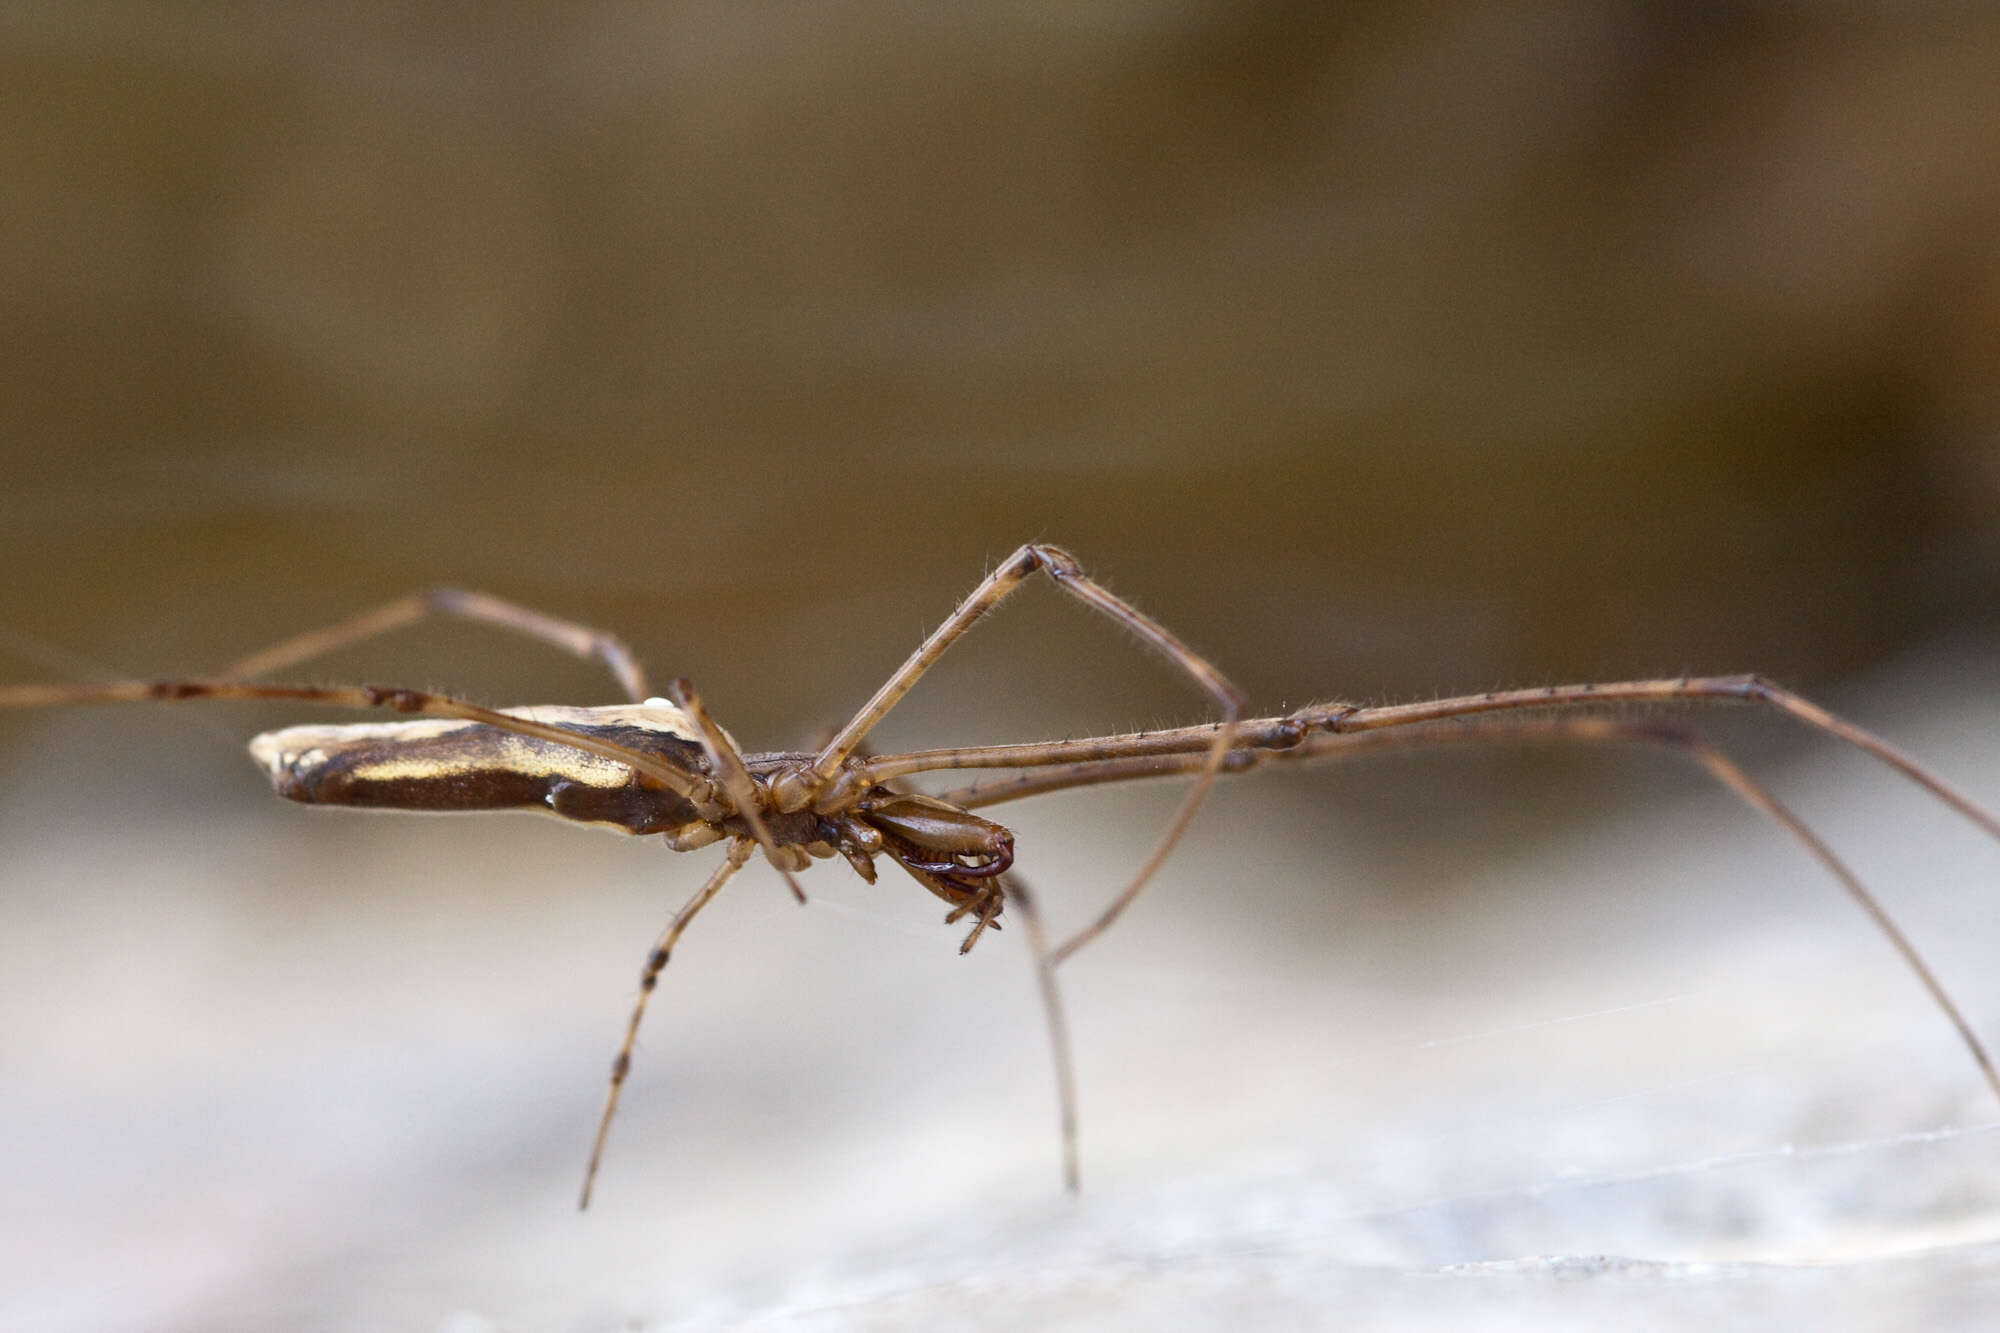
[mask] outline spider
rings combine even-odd
[[[1072,555],[1050,545],[1025,544],[999,563],[831,739],[812,752],[744,753],[709,714],[691,682],[676,678],[656,697],[633,652],[617,637],[479,593],[444,588],[414,595],[246,657],[209,679],[0,686],[0,708],[200,699],[265,699],[410,714],[416,720],[287,728],[255,737],[249,749],[281,795],[304,803],[426,811],[533,810],[630,835],[657,836],[678,852],[725,842],[722,861],[668,923],[646,956],[590,1150],[578,1206],[588,1207],[646,1006],[688,924],[760,850],[801,903],[806,897],[795,876],[817,859],[841,858],[871,884],[884,858],[948,905],[947,924],[964,924],[963,954],[1014,907],[1035,962],[1056,1067],[1064,1186],[1078,1189],[1076,1092],[1055,970],[1117,921],[1169,856],[1218,777],[1268,764],[1305,762],[1442,743],[1536,740],[1645,744],[1675,749],[1785,833],[1841,885],[1894,948],[1957,1032],[1997,1098],[2000,1072],[1960,1010],[1906,936],[1829,845],[1691,726],[1606,714],[1615,705],[1668,701],[1760,703],[1880,760],[2000,840],[2000,820],[1889,743],[1757,675],[1694,677],[1550,686],[1391,705],[1315,704],[1276,716],[1245,718],[1243,696],[1222,672],[1161,625],[1087,575]],[[864,748],[869,733],[972,625],[1037,573],[1162,653],[1212,698],[1218,719],[1202,725],[1059,741],[874,755]],[[431,691],[370,685],[328,687],[261,683],[258,678],[429,616],[452,616],[516,631],[607,667],[629,702],[605,707],[490,708]],[[975,811],[1028,796],[1175,774],[1194,779],[1144,863],[1095,918],[1069,938],[1051,946],[1029,891],[1015,872],[1012,831]],[[906,789],[902,780],[927,772],[1007,769],[1014,775],[928,796]]]

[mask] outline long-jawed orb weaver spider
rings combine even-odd
[[[1608,714],[1634,702],[1759,702],[1882,761],[2000,841],[2000,821],[1887,741],[1758,676],[1685,677],[1498,691],[1399,705],[1314,704],[1276,717],[1244,718],[1244,698],[1218,669],[1162,626],[1091,579],[1064,550],[1030,543],[1005,558],[817,752],[742,753],[683,678],[655,697],[633,652],[616,637],[477,593],[434,589],[270,647],[207,679],[0,686],[0,708],[200,699],[282,700],[352,709],[385,709],[423,720],[289,728],[255,737],[249,748],[281,795],[304,803],[426,811],[534,810],[624,833],[659,836],[676,851],[727,843],[722,860],[650,949],[611,1075],[579,1199],[587,1207],[647,1002],[685,928],[759,849],[802,903],[806,898],[795,877],[815,859],[842,858],[870,883],[884,857],[949,905],[946,923],[970,923],[959,950],[968,952],[1012,904],[1026,931],[1038,974],[1057,1070],[1065,1186],[1077,1188],[1076,1095],[1055,970],[1118,919],[1171,853],[1218,776],[1273,763],[1307,762],[1444,743],[1549,740],[1650,744],[1678,751],[1786,834],[1840,883],[1895,949],[1952,1024],[1998,1098],[2000,1076],[1977,1034],[1906,936],[1828,844],[1690,725]],[[863,748],[869,734],[961,635],[1037,572],[1164,654],[1213,699],[1219,720],[1198,726],[1059,741],[874,755]],[[606,707],[489,708],[435,692],[373,685],[340,687],[264,684],[257,678],[436,614],[507,628],[607,666],[630,702]],[[1192,775],[1194,781],[1142,866],[1089,924],[1052,948],[1014,864],[1013,833],[975,811],[1032,795],[1168,775]],[[928,796],[899,785],[919,773],[1006,769],[1014,775]]]

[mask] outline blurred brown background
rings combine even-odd
[[[1059,540],[1222,659],[1258,695],[1413,693],[1507,680],[1753,666],[1809,682],[1836,676],[1994,607],[2000,326],[2000,19],[1976,8],[1726,5],[981,5],[970,10],[735,4],[483,7],[13,5],[4,35],[4,509],[8,573],[0,621],[126,671],[176,670],[425,582],[465,581],[625,630],[660,668],[686,669],[742,711],[796,724],[852,697],[996,555],[1025,538]]]
[[[2000,599],[2000,11],[1965,5],[1523,4],[513,4],[504,6],[12,4],[0,11],[0,652],[9,679],[198,673],[271,640],[430,583],[464,583],[621,632],[659,675],[689,674],[746,745],[782,749],[845,715],[992,561],[1025,539],[1054,541],[1214,657],[1267,710],[1322,697],[1399,697],[1555,680],[1755,668],[1821,693],[1928,643],[1981,641]],[[888,747],[1120,728],[1199,715],[1185,684],[1042,589],[982,631],[881,734]],[[179,718],[0,719],[13,836],[56,840],[261,796],[234,745],[264,714]],[[608,696],[593,672],[482,632],[440,627],[349,654],[310,675],[444,686],[502,703]],[[1427,885],[1463,830],[1497,823],[1534,832],[1561,797],[1514,790],[1492,810],[1449,792],[1450,825],[1430,823],[1407,789],[1451,771],[1475,793],[1511,767],[1466,755],[1400,786],[1357,782],[1337,794],[1394,820]]]

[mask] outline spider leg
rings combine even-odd
[[[490,625],[536,639],[578,657],[603,663],[633,703],[650,698],[644,671],[630,648],[619,637],[481,593],[451,588],[437,588],[409,595],[327,627],[290,638],[237,661],[218,674],[225,679],[250,679],[293,667],[341,648],[432,617],[442,615]]]
[[[1359,708],[1343,705],[1341,715],[1328,721],[1330,730],[1360,732],[1452,717],[1472,716],[1506,710],[1572,707],[1632,702],[1739,701],[1760,703],[1866,753],[1894,769],[2000,841],[2000,820],[1891,743],[1759,675],[1734,675],[1577,684],[1494,692],[1407,704]]]
[[[1029,891],[1018,875],[1002,875],[1001,886],[1018,911],[1035,968],[1056,1075],[1064,1189],[1074,1196],[1080,1189],[1077,1094],[1073,1054],[1053,958],[1038,907]]]
[[[803,868],[804,856],[795,850],[788,858],[773,839],[759,809],[760,796],[740,754],[728,735],[714,722],[689,680],[683,677],[669,682],[669,695],[696,726],[704,748],[720,782],[772,866],[777,870],[799,903],[808,901],[793,871]]]
[[[648,956],[641,975],[639,990],[619,1051],[614,1060],[605,1104],[598,1124],[579,1197],[579,1210],[587,1209],[609,1130],[629,1068],[637,1034],[648,1002],[678,940],[693,917],[714,898],[733,875],[746,863],[757,844],[747,837],[734,839],[724,860],[688,902],[672,918]]]
[[[2000,1070],[1943,984],[1884,907],[1822,838],[1701,734],[1685,726],[1594,716],[1527,718],[1476,717],[1460,722],[1422,716],[1360,732],[1322,733],[1302,740],[1285,735],[1266,748],[1237,748],[1228,756],[1227,771],[1238,772],[1272,762],[1310,762],[1459,742],[1530,742],[1544,740],[1645,743],[1676,748],[1786,835],[1828,872],[1889,942],[1955,1030],[1996,1097],[2000,1099]],[[1191,749],[1178,753],[1157,753],[1074,762],[941,794],[940,799],[968,809],[1075,787],[1194,772],[1204,759]],[[1067,945],[1054,950],[1053,961],[1061,962]]]
[[[1133,901],[1174,848],[1206,796],[1229,751],[1243,707],[1243,696],[1217,669],[1162,626],[1087,576],[1071,555],[1050,545],[1023,545],[998,565],[878,690],[863,708],[826,744],[810,767],[781,777],[773,786],[780,809],[803,809],[829,787],[865,737],[960,637],[1039,569],[1064,592],[1126,628],[1169,658],[1215,700],[1222,717],[1207,747],[1207,762],[1138,873],[1094,920],[1052,955],[1058,963],[1107,928]]]
[[[1018,910],[1034,966],[1056,1074],[1064,1186],[1073,1195],[1080,1189],[1077,1098],[1073,1053],[1053,957],[1039,910],[1029,889],[1019,875],[1009,871],[972,887],[947,881],[937,876],[905,866],[911,875],[940,897],[957,904],[945,919],[949,925],[977,911],[977,921],[960,948],[961,954],[969,951],[987,928],[999,929],[997,921],[1004,903],[1010,903]]]

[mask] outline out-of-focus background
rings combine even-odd
[[[1215,658],[1260,706],[1741,668],[1772,673],[1909,742],[1990,803],[2000,800],[1992,653],[2000,553],[2000,15],[1959,5],[886,5],[154,6],[25,2],[0,10],[0,661],[11,681],[189,674],[422,585],[462,583],[621,632],[661,676],[687,673],[746,746],[788,749],[843,718],[992,561],[1025,539],[1053,540]],[[674,960],[591,1216],[566,1205],[645,940],[706,866],[542,823],[351,819],[274,806],[239,743],[290,711],[204,706],[0,717],[0,978],[10,1322],[47,1328],[610,1327],[763,1318],[794,1324],[1007,1322],[1031,1297],[1043,1322],[1269,1309],[1275,1325],[1327,1303],[1463,1328],[1470,1300],[1542,1301],[1531,1274],[1469,1296],[1442,1267],[1553,1254],[1861,1263],[1800,1301],[1906,1289],[1880,1256],[1923,1249],[1972,1290],[1992,1277],[1994,1108],[1886,951],[1796,853],[1659,757],[1465,752],[1254,780],[1224,793],[1130,921],[1070,968],[1093,1189],[1077,1212],[1058,1201],[1042,1037],[1015,931],[963,961],[920,894],[825,869],[803,914],[753,871]],[[1043,588],[986,624],[878,734],[884,749],[1108,731],[1202,716],[1198,692]],[[1730,714],[1719,732],[1872,872],[1991,1036],[1995,852],[1869,768],[1774,722]],[[440,625],[345,652],[307,675],[439,686],[496,703],[609,701],[599,673],[487,631]],[[1021,812],[1023,866],[1072,924],[1140,860],[1171,792],[1038,802]],[[1663,1326],[1773,1300],[1752,1278],[1687,1299],[1649,1268]]]

